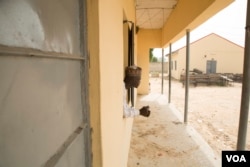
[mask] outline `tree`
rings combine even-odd
[[[150,52],[149,55],[150,57],[149,58],[150,62],[158,62],[157,56],[156,58],[153,54],[153,50],[155,49],[151,48],[149,52]]]
[[[158,59],[156,57],[152,57],[151,62],[158,62]]]
[[[150,47],[149,54],[149,59],[151,63],[153,59],[154,58],[153,51],[155,49],[151,48]]]

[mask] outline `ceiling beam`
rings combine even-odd
[[[183,0],[179,0],[175,8],[169,17],[164,25],[162,33],[162,45],[165,46],[169,45],[169,43],[173,43],[185,35],[187,28],[191,31],[200,25],[218,12],[233,2],[235,0]]]

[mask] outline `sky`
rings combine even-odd
[[[235,1],[215,15],[198,27],[190,32],[190,41],[191,43],[203,37],[212,33],[215,33],[239,45],[244,47],[245,43],[245,34],[246,18],[246,14],[247,0],[235,0]],[[174,51],[186,45],[186,36],[185,36],[178,41],[172,44],[172,51]],[[153,55],[157,57],[161,57],[162,53],[161,54],[161,49],[154,49]],[[168,54],[169,50],[169,48],[165,48],[164,54]]]

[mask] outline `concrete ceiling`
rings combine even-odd
[[[179,0],[135,0],[136,4],[136,26],[143,29],[157,29],[162,28],[162,27],[172,11],[175,7],[178,1]]]

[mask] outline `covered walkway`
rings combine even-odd
[[[150,118],[136,117],[133,125],[131,143],[128,161],[128,167],[135,167],[139,166],[144,167],[200,167],[214,167],[221,166],[221,160],[220,155],[216,155],[210,147],[205,141],[197,132],[197,131],[190,126],[183,123],[183,116],[175,108],[172,104],[168,104],[167,96],[159,93],[150,92],[150,94],[143,96],[138,96],[137,105],[137,109],[145,105],[149,105],[152,111]]]

